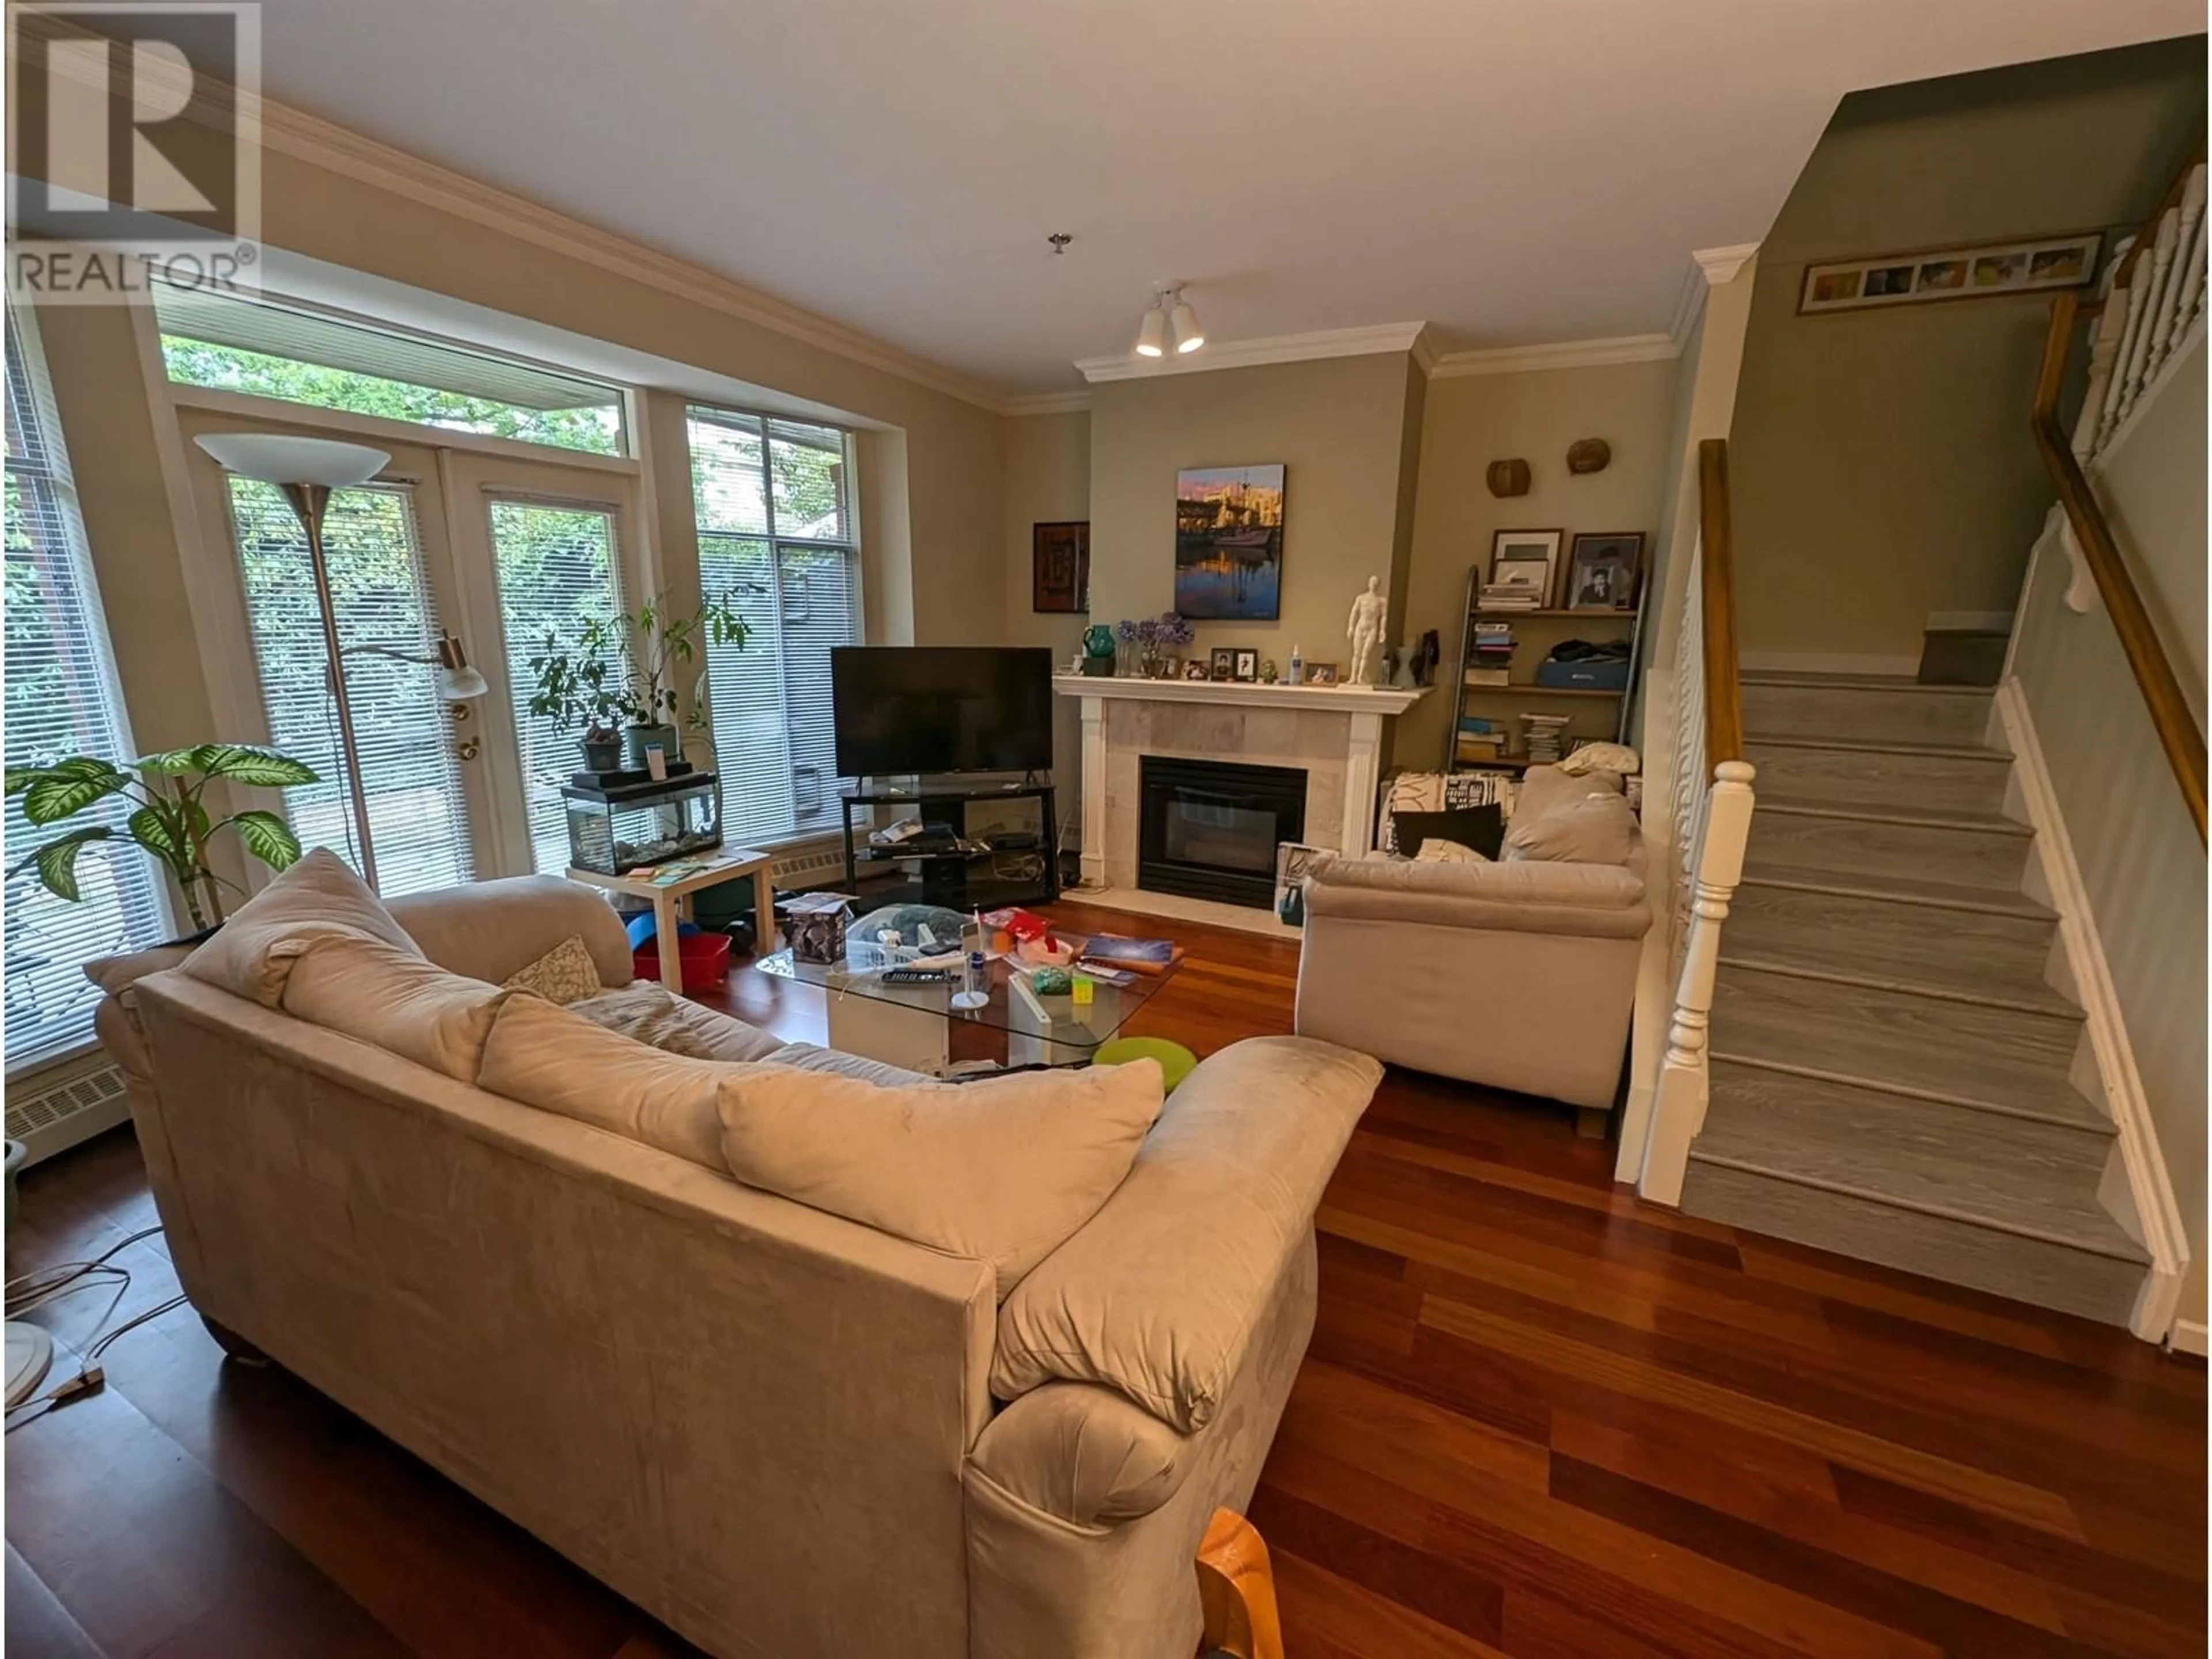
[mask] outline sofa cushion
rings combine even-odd
[[[501,1007],[484,1046],[478,1086],[513,1100],[605,1129],[726,1175],[722,1150],[718,1091],[743,1065],[665,1051],[595,1023],[581,1012],[586,1005],[563,1009],[532,995],[517,995]]]
[[[328,848],[315,848],[276,877],[183,963],[183,971],[196,978],[273,1009],[283,1005],[288,977],[296,959],[315,939],[336,936],[373,939],[420,958],[421,951],[362,879]]]
[[[1203,1060],[1171,1097],[1128,1175],[1097,1213],[1017,1285],[1000,1308],[990,1387],[998,1398],[1012,1401],[1054,1378],[1110,1387],[1187,1434],[1206,1426],[1255,1348],[1278,1285],[1310,1237],[1323,1189],[1382,1074],[1374,1059],[1332,1044],[1298,1037],[1260,1037],[1239,1042]]]
[[[1402,811],[1393,815],[1392,826],[1396,852],[1407,857],[1417,856],[1426,841],[1436,840],[1462,846],[1493,859],[1498,855],[1504,830],[1502,806],[1494,803],[1432,812]]]
[[[328,933],[307,938],[283,986],[283,1009],[295,1018],[354,1037],[465,1083],[476,1082],[485,1042],[501,1003],[520,994],[447,973],[407,945],[404,949],[384,939],[355,933]]]
[[[572,934],[540,957],[501,980],[505,988],[526,990],[558,1006],[568,1006],[599,995],[604,989],[595,962],[580,934]]]
[[[749,1062],[779,1057],[784,1044],[770,1033],[674,994],[658,981],[639,980],[569,1005],[573,1012],[598,1026],[672,1054],[708,1060]]]
[[[1504,842],[1506,860],[1615,866],[1626,866],[1638,840],[1636,818],[1625,797],[1616,790],[1596,789],[1573,798],[1558,801],[1534,817],[1517,812]]]
[[[724,1157],[738,1180],[922,1244],[994,1264],[1000,1297],[1097,1212],[1123,1179],[1164,1097],[1158,1063],[1144,1059],[1121,1066],[1022,1073],[962,1085],[928,1083],[889,1088],[834,1075],[764,1066],[738,1079],[721,1096]]]

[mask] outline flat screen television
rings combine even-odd
[[[848,647],[832,648],[831,658],[836,763],[840,775],[854,778],[965,772],[1024,772],[1048,769],[1053,762],[1052,652],[1043,647]]]

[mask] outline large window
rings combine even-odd
[[[616,388],[522,362],[331,317],[318,311],[156,285],[152,292],[167,376],[172,382],[413,422],[435,428],[607,455],[624,453],[621,396]]]
[[[770,842],[837,824],[829,651],[860,641],[860,599],[851,497],[848,434],[835,428],[694,406],[688,422],[702,590],[732,605],[751,630],[744,647],[709,647],[714,738],[723,791],[726,832],[732,841]]]
[[[5,341],[5,760],[9,767],[51,763],[77,753],[123,761],[132,757],[74,489],[44,362],[28,319],[10,307]],[[168,930],[151,861],[131,843],[119,841],[89,845],[76,865],[82,900],[72,904],[47,892],[30,872],[8,878],[5,894],[5,1059],[9,1072],[50,1058],[86,1040],[99,993],[82,975],[82,964],[98,957],[156,944]],[[70,828],[94,822],[120,828],[130,807],[118,797],[61,826],[34,829],[22,817],[19,796],[7,801],[4,819],[4,866],[12,869],[33,848]]]

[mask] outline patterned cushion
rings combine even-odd
[[[527,990],[563,1007],[598,995],[604,989],[592,957],[580,934],[572,934],[537,960],[522,968],[502,981],[505,988]]]

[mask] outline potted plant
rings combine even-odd
[[[632,635],[635,645],[623,709],[631,722],[624,735],[629,765],[642,769],[648,748],[659,746],[666,758],[678,761],[683,756],[678,730],[669,718],[678,710],[681,700],[673,683],[678,666],[694,663],[702,643],[743,647],[749,633],[745,623],[726,602],[709,597],[690,617],[672,614],[665,593],[656,596],[622,620]]]
[[[574,652],[562,649],[556,635],[549,629],[542,653],[527,659],[536,686],[527,707],[532,714],[550,717],[572,731],[579,731],[585,770],[597,774],[619,770],[622,762],[622,742],[617,722],[627,706],[627,693],[619,678],[613,677],[610,656],[621,647],[618,629],[594,620],[585,626]]]
[[[215,821],[203,801],[208,784],[221,778],[240,785],[279,788],[319,781],[319,774],[302,763],[266,749],[214,743],[144,756],[123,765],[92,756],[72,757],[49,765],[6,769],[5,795],[22,797],[22,814],[35,827],[56,823],[117,794],[139,804],[121,830],[109,824],[82,825],[39,848],[9,871],[10,878],[30,867],[50,891],[73,902],[80,898],[75,868],[79,853],[92,843],[127,837],[161,861],[176,882],[196,933],[205,933],[223,921],[219,884],[207,860],[210,843],[223,830],[234,830],[251,854],[276,871],[289,866],[301,856],[298,841],[284,819],[269,810],[246,809]]]

